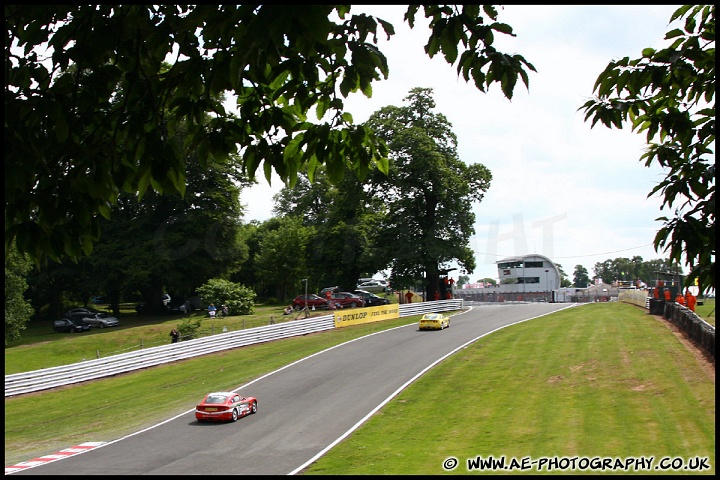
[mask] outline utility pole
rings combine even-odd
[[[309,317],[309,312],[307,300],[308,299],[307,294],[308,296],[308,279],[306,278],[301,280],[304,282],[305,286],[305,298],[304,296],[305,302],[304,310],[305,314],[305,318]]]
[[[545,269],[546,277],[546,288],[548,293],[548,297],[546,297],[546,301],[549,302],[550,300],[549,301],[550,290],[548,278],[549,269]]]

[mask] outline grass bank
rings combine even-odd
[[[75,334],[53,332],[51,322],[30,325],[22,334],[21,339],[9,345],[5,350],[5,375],[80,362],[86,360],[104,357],[170,343],[169,331],[176,327],[183,334],[182,325],[184,321],[201,319],[199,337],[223,332],[223,330],[232,331],[295,320],[300,321],[304,318],[303,312],[288,316],[282,315],[283,306],[257,306],[256,314],[210,319],[204,311],[198,311],[188,315],[149,316],[126,312],[119,315],[120,325],[116,327],[97,329]],[[310,312],[314,316],[325,314],[325,312]]]

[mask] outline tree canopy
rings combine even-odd
[[[390,167],[388,175],[377,175],[372,179],[379,187],[388,210],[375,232],[374,244],[383,247],[383,255],[393,272],[391,281],[394,286],[412,286],[422,279],[426,281],[426,290],[430,297],[440,289],[438,276],[446,274],[451,262],[457,262],[465,273],[472,273],[476,266],[474,254],[469,245],[469,239],[474,233],[475,216],[472,210],[472,203],[482,201],[492,179],[492,174],[483,164],[462,161],[457,155],[457,140],[446,117],[433,111],[435,104],[430,88],[413,88],[405,99],[407,105],[400,107],[388,106],[374,113],[367,122],[387,143],[390,150]]]
[[[350,15],[351,5],[5,5],[5,82],[5,133],[5,251],[16,238],[18,249],[37,261],[87,255],[100,238],[99,217],[108,218],[121,193],[185,193],[184,151],[168,141],[180,127],[186,133],[186,147],[196,150],[201,164],[226,161],[233,153],[241,156],[245,174],[253,180],[260,167],[269,182],[273,171],[291,185],[304,167],[311,177],[321,164],[335,182],[349,169],[361,179],[374,167],[387,172],[386,147],[366,126],[354,124],[350,113],[345,111],[343,99],[355,91],[371,97],[373,83],[390,75],[386,59],[376,46],[378,35],[394,35],[393,25],[372,15]],[[404,19],[412,27],[421,8],[431,24],[425,51],[431,57],[439,53],[482,92],[496,82],[510,99],[518,79],[528,86],[528,72],[536,69],[521,56],[502,53],[493,46],[495,35],[514,35],[511,27],[498,21],[498,12],[493,6],[409,6]],[[237,99],[238,114],[226,111],[220,98],[228,91]],[[313,111],[319,121],[308,119]]]
[[[640,159],[648,166],[656,162],[666,169],[666,177],[647,195],[663,194],[663,206],[675,210],[671,216],[662,216],[657,219],[663,223],[654,240],[655,250],[669,251],[670,260],[680,263],[684,261],[691,268],[686,280],[688,286],[697,282],[702,292],[715,287],[715,153],[715,7],[686,5],[675,11],[670,20],[684,19],[683,28],[670,29],[665,38],[672,41],[669,47],[659,50],[646,48],[639,59],[624,58],[611,62],[598,77],[594,86],[597,97],[581,106],[594,126],[598,121],[610,128],[622,128],[627,121],[633,130],[646,133],[648,147]]]

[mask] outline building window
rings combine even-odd
[[[544,262],[542,261],[531,261],[533,262],[528,261],[530,262],[525,262],[525,268],[543,268],[544,266]]]
[[[522,262],[521,262],[515,261],[517,262],[507,262],[498,264],[498,268],[502,269],[509,268],[521,268],[522,266]]]

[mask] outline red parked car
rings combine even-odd
[[[334,302],[335,304],[340,306],[340,308],[350,308],[363,307],[365,304],[363,298],[349,292],[338,292],[331,295],[330,301]]]
[[[328,301],[326,299],[314,294],[309,294],[305,295],[299,295],[293,300],[292,305],[295,310],[299,310],[304,309],[306,304],[309,309],[315,308],[316,309],[327,309],[328,305]]]
[[[247,415],[256,413],[257,409],[257,399],[254,397],[246,397],[234,392],[212,392],[205,396],[201,402],[197,405],[195,412],[196,419],[200,422],[207,421],[237,421],[238,419]]]

